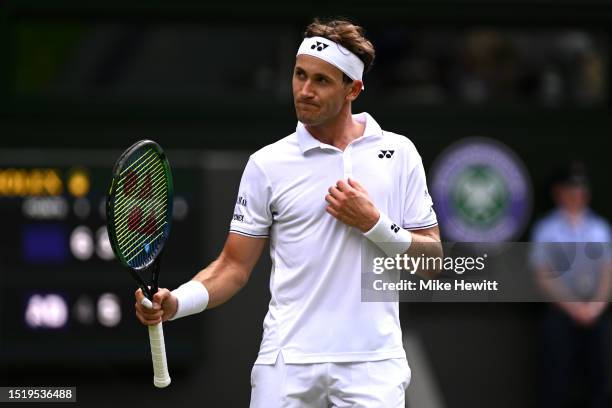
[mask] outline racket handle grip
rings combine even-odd
[[[161,388],[167,387],[170,383],[171,379],[169,375],[166,354],[162,323],[159,323],[155,325],[148,326],[153,368],[154,375],[153,382],[156,387]]]

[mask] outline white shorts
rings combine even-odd
[[[251,384],[252,388],[250,408],[328,408],[332,407],[371,408],[405,408],[405,391],[411,379],[411,371],[405,358],[398,358],[367,362],[298,364],[285,364],[280,352],[275,365],[254,365],[251,375]]]

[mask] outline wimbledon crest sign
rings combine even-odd
[[[431,193],[442,232],[448,240],[462,242],[497,242],[515,240],[521,235],[531,215],[532,205],[532,190],[530,180],[522,162],[507,146],[488,138],[468,138],[455,143],[442,152],[436,160],[432,169]]]

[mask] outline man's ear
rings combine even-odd
[[[346,96],[346,100],[351,102],[353,101],[358,97],[362,90],[363,82],[359,80],[354,80],[349,84],[347,84],[348,90],[348,92]]]

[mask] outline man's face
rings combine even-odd
[[[580,212],[588,206],[590,197],[589,191],[585,186],[561,184],[561,185],[556,186],[554,194],[555,196],[555,200],[559,206],[572,213]]]
[[[320,125],[336,117],[347,100],[346,96],[351,93],[351,84],[344,83],[342,71],[330,64],[318,58],[307,55],[299,55],[296,59],[292,82],[293,95],[297,118],[301,122],[308,125]]]

